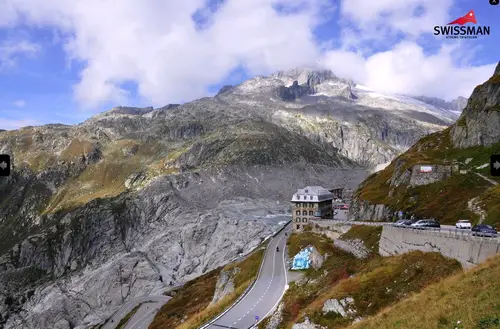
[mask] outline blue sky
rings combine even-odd
[[[162,1],[160,6],[152,0],[142,2],[130,0],[123,3],[125,8],[114,15],[113,1],[110,6],[99,8],[102,2],[91,0],[88,5],[94,5],[95,13],[77,5],[74,9],[61,9],[56,5],[35,13],[36,2],[32,0],[13,1],[18,7],[16,12],[0,16],[0,129],[13,129],[23,125],[52,123],[56,122],[70,124],[81,122],[92,115],[118,105],[141,106],[159,106],[169,103],[183,102],[215,93],[222,85],[238,83],[256,74],[267,74],[276,70],[321,64],[338,74],[389,92],[425,94],[450,99],[461,94],[467,97],[472,86],[483,81],[492,73],[492,65],[500,59],[500,6],[492,6],[486,1],[411,0],[412,4],[402,8],[395,1],[385,0],[363,11],[352,3],[334,2],[327,4],[318,0],[293,0],[289,2],[240,0],[237,5],[234,0],[180,5]],[[491,36],[476,39],[448,40],[430,35],[433,25],[447,23],[472,9],[476,12],[478,25],[491,25]],[[393,58],[399,54],[409,55],[408,68],[397,68]],[[174,15],[171,23],[164,23],[158,13]],[[108,10],[113,12],[104,26],[99,15],[106,16]],[[421,76],[420,67],[427,67],[428,76]],[[141,4],[144,8],[137,12],[134,7]],[[447,47],[456,47],[446,53]]]

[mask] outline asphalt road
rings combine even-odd
[[[133,310],[133,308],[140,304],[144,303],[136,313],[129,321],[127,324],[126,329],[146,329],[152,321],[158,309],[169,300],[171,299],[171,297],[165,296],[147,296],[145,297],[140,297],[129,300],[111,317],[103,327],[103,329],[115,329],[121,319]],[[150,308],[146,308],[146,303],[147,305]]]
[[[253,326],[256,322],[256,316],[262,319],[271,313],[281,299],[285,291],[287,283],[287,274],[285,262],[285,255],[286,239],[285,232],[289,234],[291,229],[290,224],[286,228],[270,241],[265,253],[263,265],[260,273],[254,285],[246,295],[224,315],[205,328],[210,329],[219,329],[223,328],[232,329],[247,329]],[[279,252],[275,251],[277,246],[279,246]]]

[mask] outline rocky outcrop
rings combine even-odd
[[[395,212],[384,204],[372,204],[357,197],[352,200],[347,216],[347,220],[370,221],[384,221],[393,216]]]
[[[215,304],[226,296],[234,292],[234,284],[233,279],[241,270],[237,267],[236,267],[229,271],[224,270],[220,273],[217,281],[213,298],[210,304],[211,305]]]
[[[414,98],[423,102],[434,106],[439,108],[446,109],[452,111],[457,111],[457,112],[461,111],[466,107],[468,99],[464,97],[459,97],[449,102],[439,98],[422,96],[415,96],[412,98]]]
[[[277,329],[281,323],[283,319],[283,313],[284,305],[282,301],[278,306],[278,307],[273,313],[270,317],[265,327],[265,329]]]
[[[277,95],[281,100],[290,102],[300,98],[303,96],[307,95],[309,93],[313,93],[309,85],[299,85],[297,81],[294,81],[292,85],[289,87],[284,86],[280,86],[277,90]]]
[[[431,184],[435,182],[445,180],[450,177],[453,172],[453,166],[449,165],[426,165],[426,167],[430,167],[432,171],[430,172],[422,172],[421,169],[422,166],[418,165],[414,165],[409,169],[410,173],[409,181],[409,185],[413,187]]]
[[[370,252],[366,247],[363,241],[359,239],[347,240],[348,241],[337,239],[335,240],[334,241],[334,245],[339,248],[354,255],[356,257],[362,259],[369,257],[370,253]]]
[[[322,310],[323,314],[331,312],[336,313],[343,317],[351,317],[355,316],[356,312],[354,305],[354,299],[351,297],[347,297],[340,300],[334,299],[330,299],[326,300],[323,306]]]
[[[478,197],[477,197],[470,199],[468,202],[467,208],[474,213],[478,214],[479,216],[479,223],[481,223],[485,220],[487,213],[481,206],[480,198]]]
[[[305,317],[304,321],[301,323],[297,323],[292,326],[292,329],[326,329],[325,327],[318,325],[315,324],[311,322],[310,321],[308,317]]]
[[[500,64],[499,62],[493,76],[486,82],[476,87],[470,97],[467,105],[459,119],[452,129],[451,134],[453,145],[458,148],[463,148],[477,146],[489,146],[500,141]]]
[[[324,259],[324,258],[315,247],[312,247],[312,250],[309,256],[309,258],[311,262],[311,266],[315,269],[319,269],[323,265]]]

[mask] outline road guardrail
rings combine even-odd
[[[499,237],[498,234],[474,232],[469,229],[445,228],[418,228],[414,227],[396,226],[391,226],[397,229],[405,230],[409,230],[421,232],[427,232],[436,233],[442,236],[454,236],[458,237],[461,236],[465,236],[477,238],[482,238],[484,237],[490,240]]]

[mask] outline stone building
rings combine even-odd
[[[335,188],[330,190],[330,191],[333,195],[333,198],[338,199],[342,199],[343,197],[343,188]]]
[[[292,214],[293,230],[300,230],[312,220],[325,219],[332,219],[333,215],[332,208],[332,204],[333,194],[327,189],[320,186],[309,186],[298,190],[293,196],[291,201],[292,205]]]

